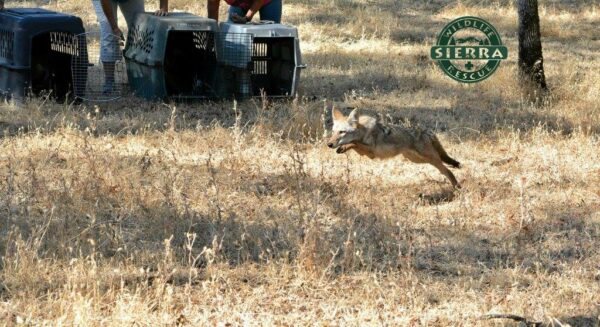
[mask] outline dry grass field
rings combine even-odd
[[[521,92],[516,81],[516,9],[513,1],[284,0],[284,21],[300,28],[304,60],[309,66],[302,77],[301,95],[293,101],[260,101],[179,104],[149,103],[131,96],[108,104],[59,105],[38,97],[22,107],[0,103],[0,325],[153,326],[320,325],[327,326],[494,326],[515,324],[502,319],[479,320],[488,313],[511,313],[551,326],[600,326],[600,28],[600,1],[539,1],[546,73],[551,92],[541,105],[533,106]],[[392,122],[434,128],[450,154],[464,165],[455,172],[464,189],[453,193],[444,177],[431,166],[411,164],[399,157],[388,161],[370,161],[353,153],[338,155],[324,145],[322,117],[325,99],[378,112]],[[462,85],[445,76],[429,57],[429,50],[444,24],[462,15],[478,15],[494,24],[509,49],[509,58],[489,80],[473,85]],[[80,15],[88,28],[98,28],[90,1],[51,1],[43,7]],[[171,0],[171,9],[205,15],[205,1]],[[146,8],[154,10],[157,5],[149,0]]]

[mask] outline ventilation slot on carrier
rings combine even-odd
[[[14,36],[14,32],[8,30],[4,30],[0,29],[0,57],[2,57],[8,60],[12,60],[13,58],[13,50]]]
[[[75,40],[75,36],[73,34],[62,32],[50,32],[51,50],[62,53],[74,56],[79,55],[79,51],[78,44]]]
[[[134,49],[138,49],[148,54],[152,52],[153,48],[154,36],[154,30],[149,30],[149,29],[141,31],[137,26],[134,26],[128,34],[128,46]]]

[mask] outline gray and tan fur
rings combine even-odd
[[[347,117],[335,107],[332,111],[333,122],[332,135],[328,142],[329,148],[337,148],[337,153],[344,153],[348,150],[352,150],[371,159],[388,159],[401,154],[407,159],[415,163],[429,163],[438,169],[451,183],[454,188],[461,188],[453,174],[444,164],[460,169],[460,163],[449,156],[442,146],[435,134],[429,130],[417,128],[408,128],[400,126],[383,124],[376,118],[366,115],[361,115],[357,109],[353,110]]]

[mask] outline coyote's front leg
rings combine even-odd
[[[337,148],[336,152],[340,154],[345,152],[351,149],[355,151],[360,155],[363,155],[369,157],[370,159],[374,159],[375,155],[371,149],[367,146],[363,144],[359,143],[350,143],[341,146]]]
[[[336,153],[341,154],[345,153],[347,151],[356,147],[357,146],[353,143],[349,143],[349,144],[342,145],[340,146],[336,149]]]

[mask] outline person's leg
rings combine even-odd
[[[230,6],[228,12],[228,22],[232,22],[232,20],[231,18],[233,14],[236,14],[240,16],[245,16],[247,12],[247,10],[241,9],[243,8],[232,6]]]
[[[129,1],[120,2],[119,5],[120,8],[126,21],[128,30],[132,30],[131,29],[135,21],[136,15],[145,12],[144,4],[144,0],[127,0]]]
[[[260,9],[260,19],[263,20],[272,21],[276,23],[281,23],[282,11],[282,0],[272,0],[271,2],[264,6]]]
[[[101,47],[100,52],[100,61],[102,62],[104,73],[104,86],[103,88],[104,92],[112,92],[114,85],[115,77],[114,79],[115,63],[118,59],[119,48],[118,39],[114,36],[108,20],[103,11],[99,0],[93,0],[92,2],[100,28]],[[113,12],[116,12],[117,6],[116,2],[112,1],[110,2],[113,7]]]

